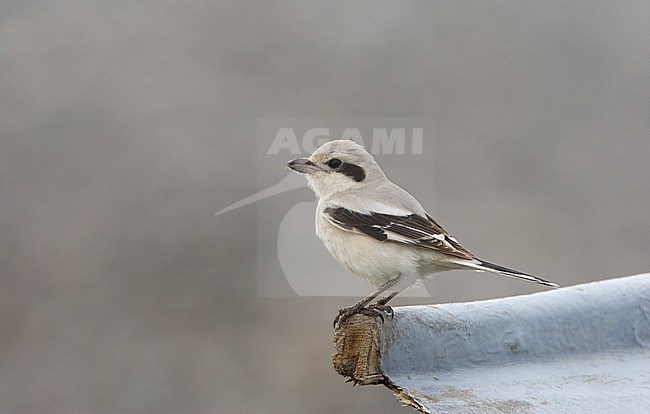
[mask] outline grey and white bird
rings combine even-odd
[[[343,267],[355,275],[378,288],[375,292],[348,308],[341,309],[335,322],[367,307],[375,299],[384,295],[369,308],[390,310],[386,304],[400,292],[421,279],[425,279],[443,271],[459,269],[490,272],[505,276],[529,281],[552,287],[558,285],[535,276],[497,265],[480,259],[463,247],[432,218],[412,195],[388,179],[373,157],[361,145],[349,140],[333,140],[322,145],[308,158],[295,159],[287,163],[287,167],[298,173],[306,175],[308,183],[318,198],[318,206],[316,212],[316,232],[328,250]]]

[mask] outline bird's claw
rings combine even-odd
[[[347,318],[353,314],[358,312],[364,308],[360,306],[353,306],[339,309],[338,315],[336,317],[333,323],[335,329],[339,322]]]
[[[378,313],[382,320],[383,323],[384,321],[384,315],[388,315],[392,321],[394,317],[394,312],[392,307],[387,305],[381,304],[374,304],[369,307],[374,310]]]
[[[347,318],[356,313],[360,313],[372,317],[379,317],[384,324],[386,315],[390,316],[391,321],[394,317],[394,313],[392,307],[385,305],[374,304],[367,307],[354,306],[340,309],[338,314],[335,319],[333,324],[335,328],[342,321]]]

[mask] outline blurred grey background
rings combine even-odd
[[[395,157],[380,160],[390,177],[416,195],[466,246],[487,259],[540,275],[566,285],[650,271],[650,2],[536,1],[318,3],[91,1],[28,2],[1,1],[0,20],[0,413],[333,413],[407,413],[383,387],[351,388],[330,367],[332,320],[338,308],[351,303],[353,298],[266,298],[256,295],[256,256],[265,253],[256,246],[256,206],[252,205],[215,217],[213,213],[257,191],[258,168],[269,168],[282,178],[281,166],[257,164],[256,121],[260,117],[429,117],[435,119],[433,161],[414,168]],[[493,276],[457,272],[432,281],[438,302],[470,300],[538,291],[536,286]],[[286,195],[306,201],[314,198],[304,187]],[[422,303],[404,297],[395,304]],[[435,175],[435,195],[427,193]]]

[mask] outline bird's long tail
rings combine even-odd
[[[499,274],[505,276],[529,281],[551,287],[558,288],[559,286],[558,284],[539,278],[535,276],[504,267],[493,263],[488,262],[478,259],[478,263],[472,263],[474,264],[469,266],[475,269],[489,272]]]

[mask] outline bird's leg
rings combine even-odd
[[[334,321],[334,326],[336,327],[340,320],[344,319],[366,307],[371,301],[391,287],[395,284],[398,278],[388,280],[386,283],[385,283],[376,291],[370,295],[366,297],[350,307],[340,309],[338,314]]]
[[[395,297],[399,292],[391,292],[391,293],[378,300],[377,302],[370,306],[370,308],[390,315],[391,319],[393,318],[394,314],[392,307],[386,304]]]
[[[389,294],[380,299],[376,302],[376,305],[383,306],[384,306],[398,294],[400,292],[393,292]]]

